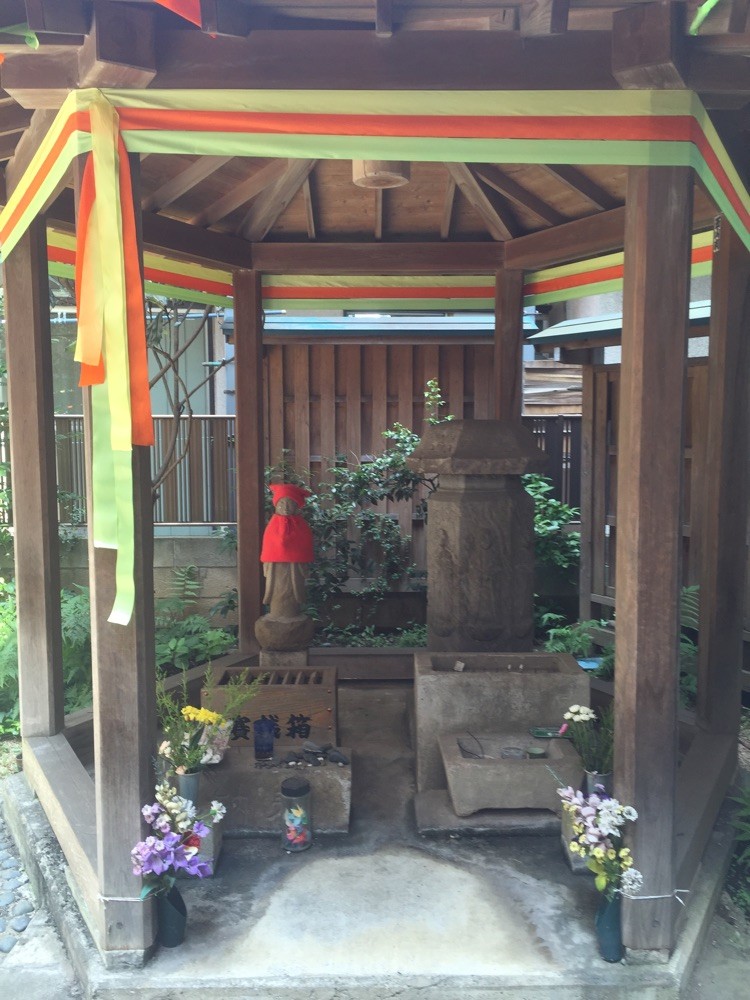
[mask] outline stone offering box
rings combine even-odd
[[[488,733],[527,732],[531,726],[560,727],[564,714],[572,704],[589,704],[589,678],[571,655],[548,653],[424,653],[415,654],[415,687],[417,786],[418,792],[446,788],[446,776],[440,752],[439,739],[443,736],[461,732]]]
[[[504,731],[491,734],[475,733],[469,738],[465,732],[440,737],[439,744],[450,796],[456,815],[464,817],[483,809],[545,809],[561,814],[561,797],[556,793],[561,782],[579,787],[583,772],[581,761],[571,742],[565,739],[535,740],[525,730]],[[532,746],[543,746],[548,758],[532,759],[514,759],[501,757],[505,748],[527,749]],[[462,752],[459,739],[466,749],[482,752],[485,757],[477,758]]]
[[[276,723],[276,746],[300,747],[307,739],[319,744],[337,744],[337,673],[335,667],[306,667],[290,669],[267,670],[252,667],[248,674],[249,681],[261,675],[264,681],[257,693],[239,708],[230,749],[246,749],[254,752],[253,728],[252,723],[264,715]],[[232,677],[240,674],[244,668],[238,666],[227,669],[209,695],[205,688],[201,693],[201,705],[221,713],[225,709],[228,696],[227,683]]]
[[[240,837],[260,835],[276,835],[281,843],[282,825],[280,787],[285,778],[300,776],[311,784],[311,805],[313,836],[320,834],[348,834],[350,818],[352,766],[329,763],[317,767],[307,766],[288,767],[281,765],[256,767],[253,754],[228,753],[220,764],[206,769],[202,783],[202,793],[209,799],[218,799],[227,807],[227,813],[219,828],[226,837]],[[348,759],[352,761],[352,751],[348,748],[339,748]]]

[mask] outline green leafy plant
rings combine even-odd
[[[598,626],[600,622],[593,620],[586,620],[567,625],[550,628],[547,640],[544,645],[545,651],[557,653],[568,653],[578,658],[587,658],[592,656],[594,649],[594,643],[589,630]]]
[[[193,565],[175,569],[169,596],[157,601],[155,607],[155,650],[157,667],[172,672],[184,670],[222,655],[236,644],[236,636],[228,629],[212,627],[210,620],[202,614],[187,614],[195,604],[201,589],[197,568]]]
[[[427,626],[411,623],[400,629],[379,633],[372,625],[358,626],[352,625],[341,627],[326,625],[316,633],[314,641],[315,646],[343,646],[385,648],[394,647],[410,648],[426,646],[427,638]]]
[[[726,886],[728,893],[735,903],[745,914],[746,918],[750,919],[750,788],[746,788],[737,796],[732,799],[737,808],[733,818],[733,823],[735,830],[735,844],[734,851],[728,874]]]
[[[551,496],[554,488],[551,481],[546,477],[539,474],[528,474],[523,477],[524,487],[534,500],[534,518],[535,552],[537,562],[562,569],[573,569],[578,566],[580,558],[580,535],[578,531],[567,530],[567,526],[581,517],[579,511]]]

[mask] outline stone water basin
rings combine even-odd
[[[419,792],[446,788],[446,776],[439,744],[440,737],[465,731],[492,734],[518,732],[527,734],[530,726],[560,727],[564,714],[572,704],[589,704],[589,678],[571,655],[536,652],[507,653],[443,652],[426,652],[415,654],[415,690],[417,788]]]
[[[580,758],[568,739],[535,739],[526,731],[514,729],[491,733],[461,732],[440,736],[439,743],[450,798],[456,815],[464,817],[483,809],[542,809],[561,814],[561,800],[556,791],[561,785],[579,787],[583,772]],[[503,753],[516,749],[523,752],[533,747],[543,747],[548,757],[538,759],[503,757]],[[484,754],[480,758],[472,754]]]

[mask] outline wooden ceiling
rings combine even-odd
[[[0,0],[0,84],[0,160],[9,161],[9,184],[28,158],[30,136],[13,155],[34,114],[40,125],[71,89],[82,86],[216,88],[578,89],[685,87],[699,91],[740,172],[748,178],[750,161],[750,0],[722,0],[694,37],[687,31],[701,3],[608,3],[595,0],[525,0],[521,2],[426,0],[201,0],[202,31],[150,0]],[[141,184],[144,221],[173,220],[180,230],[206,231],[252,242],[430,241],[503,242],[585,218],[610,215],[625,203],[625,168],[431,163],[413,163],[409,184],[377,193],[353,185],[351,162],[149,155],[142,158]],[[34,52],[22,36],[3,33],[2,26],[25,23],[36,32],[38,47]],[[703,190],[696,188],[696,217],[708,220],[712,209]]]

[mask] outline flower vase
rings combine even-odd
[[[187,915],[186,907],[182,895],[176,886],[172,886],[168,892],[157,896],[157,908],[158,928],[157,939],[159,944],[165,947],[177,947],[184,942],[186,929]]]
[[[174,777],[177,788],[178,795],[197,804],[198,800],[200,777],[200,771],[182,774],[176,773]]]
[[[611,900],[603,896],[595,917],[595,927],[599,952],[604,961],[617,964],[623,958],[624,952],[621,929],[621,896],[617,893]]]
[[[584,775],[583,790],[584,794],[589,795],[594,794],[597,790],[596,786],[600,785],[604,787],[604,791],[607,796],[612,797],[613,793],[613,775],[611,772],[604,774],[594,771],[584,770]]]

